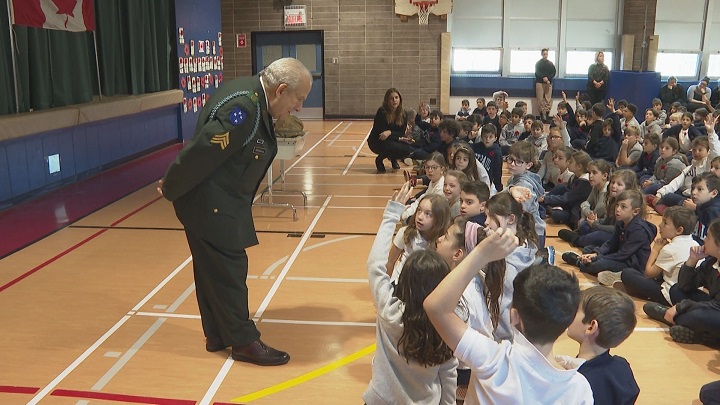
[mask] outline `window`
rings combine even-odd
[[[453,49],[452,71],[456,73],[479,72],[487,72],[496,73],[500,72],[501,50],[495,49]]]
[[[705,75],[712,77],[720,77],[720,54],[712,54],[714,55],[710,55],[709,60],[707,74]]]
[[[698,61],[698,53],[667,53],[658,53],[656,63],[656,71],[659,71],[663,77],[673,76],[680,77],[697,77]]]
[[[535,65],[541,57],[541,53],[540,50],[534,50],[530,51],[526,50],[511,50],[510,55],[510,74],[535,74]],[[556,52],[553,50],[548,50],[548,60],[552,61],[557,67]]]
[[[566,65],[565,67],[567,75],[587,75],[589,66],[595,63],[595,59],[596,51],[568,51]],[[604,63],[608,68],[612,70],[613,56],[612,52],[604,52]]]

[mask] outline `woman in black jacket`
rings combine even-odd
[[[383,161],[385,159],[390,159],[393,169],[399,169],[398,159],[403,159],[409,156],[411,151],[409,142],[405,136],[408,117],[402,105],[402,97],[397,89],[391,88],[386,91],[383,104],[377,111],[371,131],[368,138],[368,145],[372,152],[378,155],[375,161],[376,167],[379,173],[384,173],[386,170]]]

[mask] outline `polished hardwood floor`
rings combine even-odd
[[[3,237],[13,241],[0,261],[0,404],[79,404],[98,403],[213,404],[240,403],[267,404],[362,404],[361,395],[370,379],[375,333],[375,312],[368,289],[365,262],[388,197],[403,181],[402,172],[375,174],[374,157],[365,143],[371,121],[307,121],[308,136],[301,154],[285,162],[286,189],[306,192],[307,207],[299,194],[274,195],[272,200],[297,206],[297,222],[288,207],[257,207],[253,209],[260,245],[249,249],[250,265],[250,309],[267,343],[291,353],[289,365],[266,368],[231,361],[228,351],[207,354],[195,299],[190,254],[180,225],[169,202],[158,197],[154,183],[163,173],[157,170],[140,170],[138,186],[78,213],[67,197],[53,193],[0,214]],[[637,300],[638,328],[614,353],[628,358],[641,389],[639,404],[700,404],[697,395],[701,385],[719,379],[720,357],[717,351],[703,346],[675,344],[664,325],[646,318]],[[548,243],[561,252],[571,249],[556,237],[559,226],[548,226]],[[556,345],[556,353],[576,354],[577,345],[564,335]],[[107,198],[107,191],[97,188],[74,191],[90,199]],[[123,166],[119,175],[102,180],[110,190],[123,186]],[[23,236],[19,228],[43,226],[41,236]],[[274,190],[280,189],[280,161],[273,165]],[[151,160],[165,166],[178,147]],[[596,278],[578,274],[584,288],[596,284]],[[72,216],[57,215],[58,200]]]

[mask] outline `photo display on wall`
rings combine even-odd
[[[183,98],[183,113],[196,113],[200,111],[210,97],[211,93],[223,83],[223,58],[222,33],[218,32],[217,38],[187,39],[184,34],[184,30],[181,26],[178,30],[178,40],[180,52],[178,60],[180,86],[184,93]]]

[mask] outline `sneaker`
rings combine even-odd
[[[569,264],[580,267],[580,257],[577,253],[573,252],[566,252],[561,255],[563,261],[564,261]]]
[[[616,283],[621,282],[621,272],[603,271],[597,274],[599,283],[602,285],[612,287]]]
[[[677,343],[692,344],[701,343],[699,338],[697,334],[691,329],[681,325],[672,325],[669,330],[671,338]]]
[[[459,401],[464,401],[467,393],[468,387],[469,386],[457,386],[456,391],[456,400]]]
[[[547,260],[550,265],[554,265],[555,263],[555,248],[552,246],[548,246],[546,247],[547,255]]]
[[[412,159],[408,157],[403,160],[403,163],[407,166],[411,166],[413,165],[413,161]]]
[[[653,302],[649,302],[643,305],[643,310],[648,317],[652,319],[666,324],[671,326],[673,325],[666,321],[664,317],[668,307],[658,303]]]
[[[572,245],[574,245],[574,243],[580,235],[577,232],[566,229],[562,229],[558,231],[558,236],[563,240],[571,244]]]

